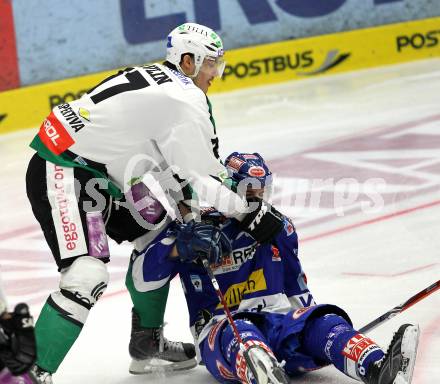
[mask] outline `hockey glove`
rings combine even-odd
[[[283,215],[272,206],[259,198],[250,198],[247,202],[258,205],[256,209],[246,215],[240,224],[240,229],[248,233],[258,242],[262,244],[270,243],[279,233],[283,228]]]
[[[228,255],[232,249],[230,241],[224,233],[218,228],[212,225],[203,223],[197,223],[193,220],[185,224],[176,224],[169,234],[176,237],[176,245],[179,256],[181,262],[189,263],[197,260],[201,258],[208,260],[210,264],[221,264],[223,256]]]
[[[14,376],[27,372],[36,360],[36,347],[33,323],[33,319],[29,312],[28,305],[21,303],[15,307],[14,312],[5,314],[0,319],[0,359]]]

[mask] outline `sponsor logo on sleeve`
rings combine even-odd
[[[58,155],[62,153],[72,145],[74,144],[74,141],[60,121],[56,117],[52,111],[51,113],[44,121],[41,126],[38,134],[41,140],[48,149],[55,154]]]
[[[279,249],[275,246],[273,245],[271,246],[272,254],[272,261],[276,262],[280,262],[281,260]]]
[[[62,104],[57,107],[59,111],[69,125],[75,132],[76,133],[86,126],[85,125],[84,123],[73,110],[70,104],[66,103]],[[88,121],[90,117],[90,113],[89,116]]]
[[[202,283],[202,281],[199,275],[190,275],[191,282],[196,292],[202,292],[203,288]]]
[[[284,225],[284,229],[287,235],[288,236],[292,235],[295,231],[295,228],[290,218],[286,218]]]

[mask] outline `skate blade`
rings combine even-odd
[[[255,368],[257,376],[257,380],[258,384],[287,384],[288,382],[283,370],[280,366],[275,366],[272,360],[264,352],[257,361],[257,364],[255,364]],[[257,351],[257,357],[260,352],[262,351]]]
[[[258,366],[256,368],[257,375],[256,380],[258,384],[269,384],[269,378],[265,369],[265,368]]]
[[[283,369],[279,367],[275,367],[269,374],[269,383],[272,384],[287,384],[290,382],[289,381]]]
[[[268,384],[268,378],[267,371],[271,368],[271,364],[268,364],[268,357],[265,351],[264,351],[259,347],[255,347],[247,350],[243,353],[248,368],[251,372],[251,377],[248,376],[247,381],[248,384],[252,384],[254,381],[258,384]]]
[[[179,371],[192,369],[197,366],[197,362],[195,359],[191,359],[180,362],[172,362],[165,360],[155,358],[153,359],[137,360],[133,359],[130,364],[129,369],[129,373],[136,375],[149,374],[162,374]]]
[[[419,325],[414,325],[407,328],[403,336],[401,350],[404,361],[407,361],[407,365],[403,371],[399,371],[393,383],[394,384],[410,384],[412,380],[415,364],[420,333]]]

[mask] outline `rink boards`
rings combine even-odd
[[[305,79],[323,75],[346,72],[360,69],[440,56],[440,17],[432,18],[334,34],[302,39],[292,40],[228,51],[226,55],[227,64],[223,78],[214,83],[210,92],[222,92],[249,87],[293,80]],[[107,71],[94,74],[0,93],[0,133],[38,126],[54,105],[76,99],[107,76],[111,75],[115,71]]]

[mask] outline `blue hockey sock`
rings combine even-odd
[[[357,379],[365,375],[369,365],[374,362],[379,360],[384,356],[384,352],[370,339],[356,331],[346,320],[339,316],[333,314],[329,314],[322,317],[312,319],[306,326],[303,333],[303,348],[308,355],[332,364],[339,370],[351,377]]]

